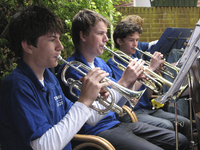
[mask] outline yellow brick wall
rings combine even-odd
[[[141,16],[144,20],[143,28],[143,32],[140,38],[141,43],[142,42],[148,42],[159,39],[160,37],[167,27],[185,28],[189,28],[193,29],[200,18],[200,8],[198,7],[118,7],[117,10],[122,13],[123,16],[134,14]]]

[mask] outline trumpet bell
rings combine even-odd
[[[173,100],[180,98],[178,97],[182,97],[181,96],[188,87],[190,85],[187,84],[185,85],[180,87],[180,88],[176,93],[175,92],[173,96],[169,97],[165,97],[166,93],[165,94],[160,96],[155,99],[155,102],[161,104],[162,105],[163,104],[168,100],[172,98],[173,99],[175,99]],[[165,98],[164,100],[162,99]]]
[[[130,97],[128,101],[132,108],[133,110],[134,108],[137,104],[139,101],[141,97],[144,93],[146,91],[146,87],[144,90],[136,92],[138,93],[136,94],[135,94],[131,97]]]

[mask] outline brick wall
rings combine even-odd
[[[160,37],[167,27],[187,28],[189,28],[193,29],[198,21],[200,17],[200,7],[118,7],[117,10],[122,13],[122,15],[136,14],[144,18],[143,32],[140,38],[140,41],[147,42],[159,39]]]

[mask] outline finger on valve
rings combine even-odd
[[[81,90],[81,94],[79,100],[88,106],[92,106],[91,105],[95,99],[96,101],[97,96],[98,96],[100,91],[102,88],[103,87],[108,86],[111,84],[108,82],[100,82],[104,77],[108,76],[108,73],[99,69],[100,68],[94,68],[89,71],[87,75],[79,79],[82,83]],[[104,92],[105,95],[108,95],[106,94],[108,93]]]

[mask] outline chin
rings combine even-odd
[[[101,52],[96,55],[97,57],[103,54],[103,51],[99,51]]]
[[[130,54],[135,54],[136,51],[135,50],[131,52],[133,53]]]
[[[57,60],[56,62],[52,64],[47,68],[53,68],[57,66],[58,64]]]
[[[100,52],[101,54],[99,55],[103,54],[104,50],[103,48]]]

